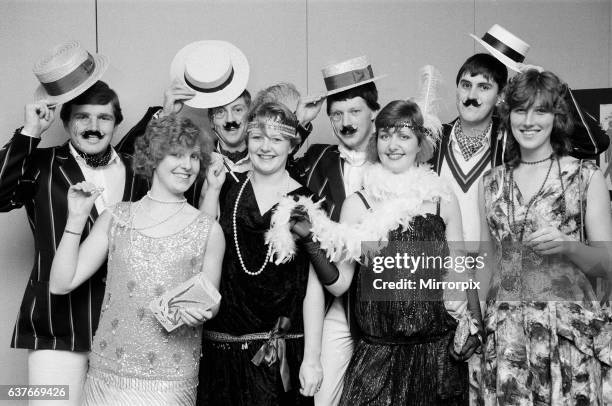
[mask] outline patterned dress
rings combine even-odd
[[[608,377],[611,360],[610,348],[612,336],[609,323],[597,300],[591,284],[582,271],[570,261],[554,255],[542,256],[516,242],[523,226],[525,236],[542,227],[552,226],[579,242],[582,225],[580,207],[586,208],[588,186],[596,167],[593,163],[573,160],[561,166],[560,176],[551,176],[529,210],[515,182],[511,182],[511,171],[500,166],[489,171],[483,176],[486,218],[496,249],[497,266],[493,274],[485,318],[487,338],[483,369],[483,400],[486,405],[595,405],[606,404],[607,385],[601,383]],[[555,161],[552,174],[557,174]]]
[[[367,405],[376,406],[397,405],[436,406],[468,405],[468,371],[466,363],[452,361],[448,347],[453,338],[457,323],[446,310],[443,300],[443,290],[433,290],[423,289],[388,291],[381,297],[370,287],[375,274],[370,267],[362,266],[356,271],[351,287],[351,310],[361,333],[346,373],[340,405],[347,406]],[[389,232],[389,245],[376,256],[395,256],[399,251],[414,256],[422,255],[424,249],[428,256],[445,258],[448,254],[444,220],[436,213],[412,218],[409,231],[400,227]],[[424,269],[403,273],[401,277],[416,282],[432,278],[440,281],[445,279],[446,272],[443,268]]]
[[[201,353],[201,327],[195,328],[183,326],[168,334],[149,309],[150,301],[183,282],[201,271],[209,230],[213,220],[203,213],[181,231],[168,236],[155,238],[144,235],[128,227],[132,203],[123,202],[113,208],[114,217],[110,225],[107,286],[99,326],[93,341],[88,375],[85,386],[85,405],[195,405],[199,361]]]

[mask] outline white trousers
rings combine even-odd
[[[29,400],[29,406],[51,404],[54,406],[80,406],[82,402],[83,389],[88,367],[88,353],[53,350],[31,350],[28,354],[28,367],[29,385],[69,385],[69,400]]]
[[[322,335],[321,359],[323,371],[323,379],[321,387],[314,397],[314,402],[316,406],[334,406],[338,405],[342,392],[344,375],[353,353],[353,342],[346,316],[342,303],[342,298],[336,298],[325,316]]]

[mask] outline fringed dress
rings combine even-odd
[[[361,333],[345,376],[344,387],[340,404],[346,406],[369,405],[398,405],[433,406],[468,404],[468,372],[466,363],[452,361],[447,347],[453,339],[457,323],[448,313],[443,303],[443,291],[416,289],[385,293],[388,300],[370,297],[370,281],[362,285],[373,273],[372,264],[368,267],[362,266],[356,271],[351,288],[352,312]],[[412,218],[410,230],[395,229],[389,233],[389,245],[376,255],[381,256],[395,256],[399,249],[409,255],[420,256],[422,247],[428,247],[427,255],[445,257],[448,253],[445,232],[446,226],[439,214],[427,214]],[[418,283],[420,279],[444,280],[446,272],[442,269],[435,268],[402,275]]]
[[[133,204],[124,202],[116,205],[112,210],[114,214],[109,232],[108,272],[106,289],[99,326],[93,341],[84,396],[86,405],[124,405],[128,406],[181,405],[195,405],[201,345],[201,327],[195,328],[183,326],[168,334],[149,309],[149,303],[155,298],[201,272],[204,254],[210,227],[213,221],[208,215],[201,214],[181,231],[165,237],[150,237],[128,227],[130,221]]]
[[[494,273],[487,303],[485,326],[487,335],[483,379],[483,397],[486,405],[594,405],[611,404],[609,380],[612,351],[612,334],[607,315],[602,311],[591,284],[581,269],[568,260],[556,255],[542,256],[517,242],[523,226],[525,236],[542,227],[553,226],[576,241],[580,240],[581,219],[580,200],[581,195],[583,215],[587,205],[587,188],[597,166],[587,161],[581,165],[576,159],[562,166],[560,176],[547,182],[526,215],[527,207],[516,184],[510,181],[510,171],[498,166],[483,176],[486,217],[492,238],[497,246],[498,266]]]

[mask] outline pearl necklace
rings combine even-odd
[[[142,199],[137,202],[130,219],[130,229],[140,231],[150,229],[162,224],[166,222],[181,212],[187,204],[186,200],[179,202],[175,203],[181,203],[180,207],[172,213],[164,218],[162,220],[147,226],[139,227],[134,227],[134,221],[136,216],[136,212],[142,208]]]
[[[272,248],[272,244],[268,244],[268,247],[265,259],[261,267],[255,272],[249,271],[244,262],[243,258],[241,254],[239,245],[238,241],[237,224],[236,220],[239,201],[247,183],[251,180],[251,174],[249,173],[246,179],[242,185],[240,189],[236,198],[232,214],[233,237],[237,255],[240,264],[243,271],[247,274],[251,276],[256,276],[262,273],[268,263],[270,259]],[[286,177],[287,179],[286,184],[285,195],[288,193],[290,176],[286,172]]]
[[[153,197],[150,190],[146,192],[146,197],[155,202],[165,204],[184,203],[188,200],[184,197],[182,199],[174,200],[164,200]]]

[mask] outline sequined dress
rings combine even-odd
[[[99,326],[93,340],[88,374],[85,386],[85,405],[195,405],[201,347],[201,327],[195,328],[183,326],[168,334],[149,309],[149,301],[200,272],[212,218],[202,213],[181,231],[168,236],[155,238],[147,236],[126,226],[129,222],[132,203],[122,202],[112,208],[114,214],[109,231],[108,277]]]
[[[596,167],[592,162],[572,160],[561,166],[561,175],[549,179],[529,210],[515,182],[511,182],[510,171],[497,166],[483,176],[486,217],[491,236],[497,247],[496,257],[498,265],[494,272],[487,302],[485,325],[487,336],[483,374],[482,399],[486,405],[593,405],[610,404],[610,364],[612,360],[612,335],[606,313],[602,310],[589,281],[578,267],[567,259],[555,255],[542,256],[518,243],[521,227],[525,227],[524,236],[545,226],[553,226],[576,241],[580,240],[581,219],[580,210],[580,194],[584,211],[587,205],[587,189]]]
[[[448,351],[448,344],[453,339],[456,323],[445,309],[442,290],[433,293],[419,289],[388,292],[390,300],[382,301],[369,298],[371,290],[365,291],[363,286],[372,286],[369,282],[362,286],[361,279],[373,274],[371,267],[360,266],[356,272],[351,286],[352,312],[361,333],[345,376],[340,405],[348,406],[361,405],[420,405],[425,406],[467,404],[468,388],[468,378],[467,363],[452,361]],[[411,222],[411,230],[403,231],[399,228],[389,232],[389,241],[393,243],[376,255],[395,256],[399,248],[410,255],[421,255],[421,247],[428,247],[427,256],[448,255],[445,232],[446,225],[438,213],[415,217]],[[422,278],[433,278],[443,280],[446,272],[442,269],[429,269],[425,271],[417,270],[412,276],[403,275],[417,282]],[[432,242],[424,245],[414,243],[422,241]]]
[[[299,335],[303,333],[302,305],[306,292],[309,268],[309,260],[305,253],[298,251],[292,261],[279,265],[270,262],[261,273],[253,276],[248,274],[241,268],[235,246],[232,222],[232,213],[239,190],[246,178],[246,174],[238,174],[240,184],[228,177],[220,193],[221,216],[219,221],[226,239],[226,245],[220,289],[222,299],[218,315],[205,326],[206,330],[237,336],[256,333],[266,333],[272,330],[280,316],[289,317],[291,324],[289,333]],[[252,364],[252,359],[265,341],[264,339],[233,342],[220,342],[204,338],[200,371],[200,384],[198,388],[198,405],[267,406],[284,405],[288,406],[312,404],[312,399],[299,395],[299,370],[303,358],[304,344],[303,337],[286,339],[286,357],[289,368],[291,389],[285,393],[279,369],[279,361],[270,366]],[[266,256],[265,233],[269,229],[273,208],[264,213],[260,212],[250,181],[248,182],[240,198],[236,219],[240,251],[247,269],[255,273],[262,265]],[[313,196],[307,188],[301,187],[289,193],[289,196]]]

